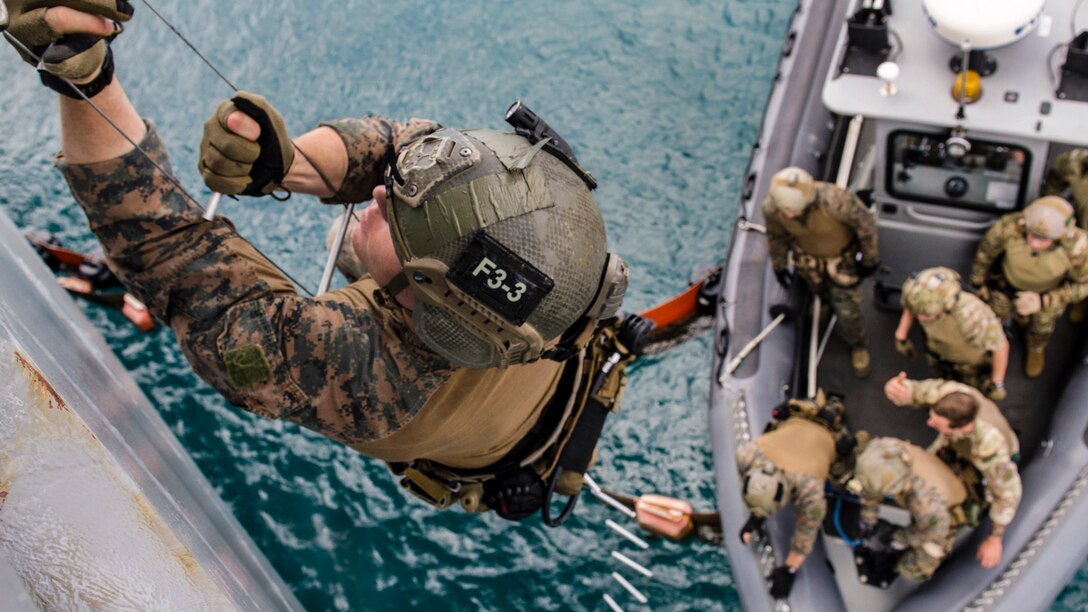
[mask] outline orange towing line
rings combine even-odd
[[[130,294],[126,292],[106,264],[104,256],[97,254],[86,255],[63,247],[57,238],[45,232],[28,232],[25,236],[45,263],[57,274],[57,282],[70,293],[91,301],[120,310],[122,314],[140,330],[146,332],[153,330],[156,323],[144,304]]]

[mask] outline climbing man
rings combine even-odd
[[[1022,495],[1022,486],[1017,466],[1012,459],[1019,454],[1019,441],[1007,421],[993,402],[982,396],[978,390],[958,382],[938,379],[911,380],[902,372],[885,384],[885,394],[894,404],[930,411],[927,424],[939,434],[927,451],[936,455],[964,480],[970,497],[982,490],[978,500],[980,506],[989,505],[990,532],[978,549],[977,556],[983,568],[992,568],[1001,560],[1003,535],[1016,514]]]
[[[825,400],[822,391],[816,400],[792,400],[774,410],[774,418],[757,440],[740,446],[737,451],[737,467],[742,478],[743,498],[751,513],[740,534],[743,544],[750,544],[752,533],[763,531],[766,519],[787,505],[793,504],[796,518],[789,552],[783,564],[774,570],[770,592],[775,599],[785,599],[791,590],[796,573],[812,549],[826,511],[824,484],[830,476],[846,474],[857,440],[846,430],[843,420],[843,405],[840,398],[832,396]]]
[[[970,277],[970,284],[978,295],[988,303],[998,317],[1004,319],[1012,315],[1019,326],[1026,329],[1025,377],[1036,378],[1043,372],[1045,365],[1045,349],[1060,317],[1067,306],[1088,297],[1088,233],[1074,226],[1074,210],[1068,202],[1058,196],[1045,196],[1034,201],[1022,211],[1005,215],[988,230],[977,249]]]
[[[351,243],[367,274],[345,288],[303,299],[273,264],[238,235],[227,218],[202,219],[202,210],[171,177],[167,152],[153,125],[140,117],[117,80],[109,44],[134,12],[125,0],[4,0],[17,50],[59,95],[62,150],[56,161],[117,276],[175,334],[194,371],[232,403],[265,417],[292,421],[392,465],[407,489],[439,508],[458,503],[471,512],[490,509],[514,521],[541,509],[546,524],[558,524],[571,510],[607,413],[616,410],[625,379],[623,366],[647,328],[637,319],[615,322],[627,282],[627,266],[607,250],[603,220],[591,192],[595,184],[560,138],[526,108],[510,108],[518,133],[443,128],[435,122],[417,119],[402,123],[378,117],[333,120],[291,141],[278,112],[261,96],[241,92],[221,104],[205,125],[199,167],[208,185],[223,193],[259,197],[273,192],[313,194],[330,203],[372,201],[363,212]],[[550,517],[548,501],[554,493],[572,496],[559,518]]]
[[[936,267],[923,270],[908,278],[903,284],[902,297],[903,312],[894,334],[896,351],[908,359],[914,359],[915,349],[909,334],[915,320],[919,322],[925,333],[927,361],[938,377],[957,380],[978,388],[991,399],[999,401],[1007,396],[1004,382],[1008,364],[1009,344],[1000,321],[990,308],[976,296],[962,290],[958,273],[946,267]]]
[[[830,304],[837,317],[836,332],[851,348],[851,369],[857,378],[866,378],[871,370],[868,335],[862,313],[861,281],[875,272],[879,265],[878,242],[875,218],[871,211],[851,193],[832,184],[818,181],[802,168],[788,167],[776,173],[772,179],[768,195],[763,204],[771,264],[778,283],[788,287],[795,275],[803,277],[811,291]],[[795,273],[791,274],[789,264],[791,254]]]
[[[860,529],[864,540],[869,541],[877,530],[879,506],[887,497],[910,513],[910,525],[896,529],[887,545],[897,558],[895,569],[901,577],[914,582],[922,582],[930,578],[952,549],[956,534],[954,513],[968,497],[963,482],[940,460],[915,445],[893,438],[878,438],[871,441],[858,456],[853,477],[847,484],[847,489],[859,497],[861,504]]]

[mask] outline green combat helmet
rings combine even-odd
[[[816,196],[814,180],[810,173],[798,167],[787,167],[776,173],[772,178],[769,190],[770,197],[776,208],[785,213],[800,213],[814,201]]]
[[[930,317],[951,311],[955,305],[961,290],[960,277],[956,271],[946,267],[935,267],[926,269],[911,276],[904,283],[902,289],[902,298],[903,306],[910,310],[913,314]]]
[[[1057,240],[1062,238],[1073,224],[1074,220],[1074,210],[1070,203],[1058,196],[1045,196],[1035,200],[1024,209],[1024,217],[1026,230],[1031,234],[1046,239]]]
[[[762,518],[766,518],[772,515],[780,509],[784,503],[785,491],[784,473],[768,459],[764,458],[754,462],[744,477],[743,492],[744,501],[753,515]]]
[[[906,490],[912,473],[912,461],[904,443],[893,438],[880,438],[870,442],[856,460],[854,476],[847,484],[847,490],[861,497],[871,499],[882,499],[887,496],[895,496]]]
[[[386,182],[392,196],[389,211],[391,232],[403,273],[385,288],[394,296],[407,284],[414,296],[413,325],[415,333],[433,350],[457,365],[470,368],[505,367],[544,358],[564,359],[583,346],[599,320],[615,316],[627,287],[627,267],[618,256],[607,252],[604,222],[590,190],[597,183],[578,165],[568,146],[529,110],[517,103],[506,114],[519,133],[443,128],[405,146],[388,170]],[[537,131],[527,131],[509,117],[527,112]]]

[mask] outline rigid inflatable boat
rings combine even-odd
[[[1023,377],[1023,336],[1012,334],[1007,397],[998,404],[1020,438],[1023,502],[1005,537],[1000,565],[984,570],[974,556],[989,523],[961,534],[961,542],[932,579],[919,585],[902,579],[874,581],[857,569],[851,533],[856,526],[856,502],[829,489],[828,514],[815,549],[800,570],[788,601],[773,601],[768,594],[768,573],[784,559],[794,524],[791,511],[780,512],[768,521],[768,536],[753,546],[744,546],[736,535],[748,517],[735,464],[735,448],[761,434],[774,408],[788,398],[810,396],[817,387],[844,395],[848,426],[879,436],[896,436],[926,447],[936,434],[925,425],[925,413],[895,407],[883,396],[883,383],[903,369],[913,379],[933,377],[923,358],[908,361],[895,352],[893,334],[900,312],[900,287],[910,274],[937,265],[955,268],[966,280],[979,239],[998,218],[1035,200],[1052,158],[1069,148],[1088,145],[1088,51],[1076,28],[1079,0],[802,0],[789,25],[777,75],[745,178],[715,317],[715,349],[709,417],[724,543],[746,611],[788,608],[799,610],[1031,610],[1048,608],[1088,555],[1088,445],[1088,379],[1083,328],[1062,320],[1047,349],[1047,369],[1039,379]],[[818,179],[851,189],[870,205],[877,219],[882,266],[862,285],[873,369],[865,381],[851,376],[849,347],[807,315],[773,325],[772,306],[788,301],[770,266],[761,205],[773,174],[786,166],[802,166]],[[955,84],[965,67],[981,77],[968,93]],[[762,338],[743,359],[740,354],[758,337]]]

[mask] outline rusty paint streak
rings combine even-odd
[[[48,400],[50,408],[53,408],[70,412],[70,410],[65,402],[36,366],[20,351],[16,350],[14,353],[17,361],[26,374],[32,388]]]
[[[193,555],[177,537],[175,533],[169,528],[155,508],[150,504],[149,500],[136,490],[130,495],[134,505],[142,516],[144,521],[152,531],[158,535],[175,556],[186,574],[192,577],[200,577],[203,572]]]

